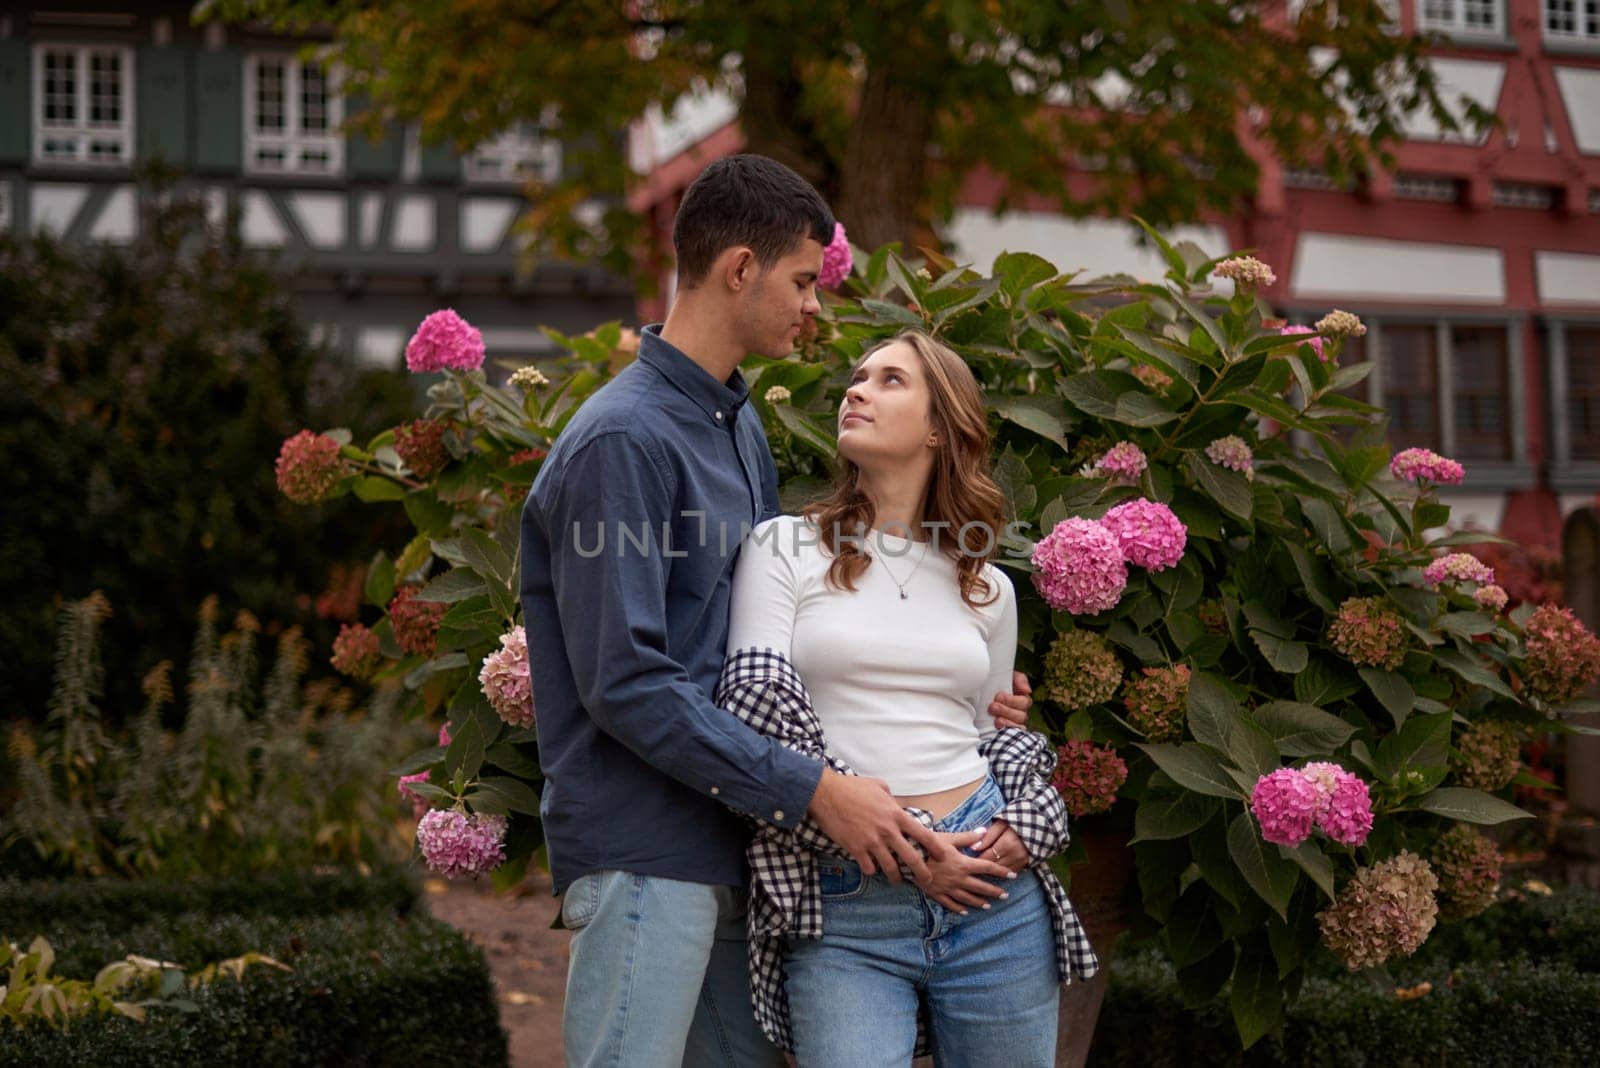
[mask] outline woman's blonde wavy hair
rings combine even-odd
[[[958,354],[919,330],[909,329],[866,350],[850,371],[852,376],[875,353],[895,343],[906,342],[919,358],[930,391],[930,419],[939,441],[925,497],[923,523],[949,523],[938,532],[941,551],[956,561],[961,596],[972,608],[992,603],[1000,593],[982,578],[983,567],[996,554],[1005,523],[1005,496],[991,476],[990,437],[985,399],[970,369]],[[821,542],[833,558],[827,577],[831,586],[850,590],[872,562],[853,539],[840,533],[864,533],[875,520],[875,507],[858,486],[859,468],[843,456],[837,456],[835,477],[829,493],[805,506],[803,512],[819,529]]]

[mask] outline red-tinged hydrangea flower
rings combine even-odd
[[[424,814],[417,828],[417,843],[430,869],[448,878],[464,875],[476,876],[493,869],[505,861],[504,842],[507,819],[502,816],[478,813],[470,815],[453,809],[435,809]]]
[[[1234,281],[1237,288],[1241,290],[1249,290],[1273,285],[1276,281],[1276,276],[1269,266],[1256,258],[1247,256],[1240,256],[1223,260],[1212,269],[1216,276]]]
[[[1135,483],[1147,467],[1147,458],[1141,449],[1133,442],[1122,442],[1115,445],[1094,462],[1094,471],[1120,482]]]
[[[1265,841],[1290,847],[1296,847],[1310,837],[1324,798],[1316,783],[1298,769],[1283,768],[1259,777],[1252,791],[1251,808]]]
[[[278,488],[292,501],[299,504],[311,504],[325,499],[332,493],[345,473],[345,465],[340,454],[341,446],[332,437],[303,429],[283,442],[275,467]]]
[[[1429,450],[1421,448],[1408,448],[1392,457],[1390,468],[1393,476],[1400,481],[1426,481],[1441,485],[1460,485],[1466,472],[1460,463]]]
[[[1501,790],[1517,775],[1522,766],[1520,757],[1521,741],[1520,734],[1512,724],[1498,721],[1483,721],[1471,725],[1456,738],[1456,780],[1464,787],[1493,791]]]
[[[1058,763],[1051,782],[1061,795],[1070,815],[1076,817],[1109,810],[1115,801],[1117,792],[1126,780],[1128,771],[1125,763],[1111,746],[1099,747],[1088,741],[1070,741],[1058,748]]]
[[[1500,586],[1491,584],[1480,587],[1474,592],[1473,597],[1476,603],[1492,612],[1497,612],[1504,609],[1509,600],[1508,592]]]
[[[1167,505],[1141,498],[1122,503],[1110,509],[1099,522],[1116,537],[1126,559],[1130,562],[1151,571],[1160,571],[1176,565],[1182,558],[1186,545],[1186,528]]]
[[[1343,602],[1329,629],[1329,640],[1336,650],[1356,664],[1394,670],[1404,661],[1409,642],[1403,618],[1381,597],[1363,598],[1350,598]]]
[[[1452,922],[1467,919],[1484,911],[1494,903],[1501,876],[1501,856],[1494,842],[1467,824],[1457,824],[1438,839],[1428,857],[1439,881],[1438,899],[1441,919]]]
[[[1319,805],[1316,815],[1316,826],[1327,837],[1342,844],[1356,846],[1364,844],[1373,826],[1373,814],[1369,789],[1365,782],[1339,765],[1328,762],[1312,762],[1300,771],[1318,789]]]
[[[394,428],[394,449],[414,474],[423,479],[429,479],[449,461],[449,455],[444,443],[444,438],[447,427],[444,423],[434,420],[419,419]]]
[[[408,654],[431,657],[435,653],[437,633],[441,620],[448,610],[448,604],[422,601],[415,599],[422,587],[415,585],[399,587],[387,608],[397,643]]]
[[[1359,870],[1331,905],[1318,916],[1324,942],[1353,971],[1386,963],[1391,958],[1408,956],[1415,952],[1435,926],[1439,910],[1434,896],[1439,887],[1438,878],[1425,860],[1405,850],[1389,859]]]
[[[832,239],[824,249],[822,267],[818,277],[818,285],[825,289],[835,289],[849,276],[852,266],[852,254],[843,223],[836,223]]]
[[[1521,677],[1531,690],[1548,702],[1558,704],[1574,699],[1592,684],[1600,673],[1600,640],[1588,630],[1571,609],[1548,604],[1539,607],[1527,621],[1524,638],[1526,656]]]
[[[409,775],[401,776],[398,781],[399,793],[413,802],[414,818],[419,818],[428,810],[428,802],[422,795],[411,788],[412,784],[427,782],[431,773],[426,770]],[[441,725],[438,736],[438,745],[446,747],[450,744],[451,738],[446,725]]]
[[[1282,336],[1298,336],[1309,335],[1303,343],[1311,346],[1317,358],[1323,362],[1328,362],[1331,357],[1331,351],[1326,348],[1324,339],[1316,335],[1316,331],[1309,327],[1292,325],[1283,327],[1279,331]]]
[[[1124,688],[1123,699],[1130,723],[1152,742],[1172,741],[1181,738],[1186,721],[1187,693],[1191,674],[1188,665],[1177,665],[1170,667],[1146,667],[1142,669],[1142,677],[1131,678]]]
[[[382,658],[379,639],[375,633],[362,624],[343,624],[333,644],[333,654],[329,662],[338,671],[352,678],[364,681],[370,679],[381,663]]]
[[[485,357],[485,347],[481,332],[451,309],[443,309],[426,316],[406,346],[405,358],[408,369],[414,373],[430,373],[445,370],[467,371],[481,368]]]
[[[1133,367],[1132,372],[1133,376],[1154,393],[1163,394],[1173,383],[1172,377],[1154,366],[1141,364]]]
[[[1206,448],[1205,452],[1208,458],[1217,465],[1253,477],[1253,453],[1249,445],[1238,435],[1229,435],[1212,441]]]
[[[1424,569],[1423,576],[1426,583],[1432,587],[1447,581],[1492,584],[1495,580],[1494,570],[1483,563],[1470,553],[1450,553],[1434,560]]]
[[[535,719],[525,629],[519,624],[501,637],[501,648],[484,658],[479,677],[480,685],[490,704],[503,721],[515,727],[531,727]]]
[[[1070,613],[1092,615],[1116,606],[1127,583],[1126,563],[1116,537],[1098,522],[1075,517],[1063,520],[1036,545],[1031,558],[1038,570],[1033,576],[1034,585],[1053,609]]]
[[[1083,709],[1109,701],[1115,694],[1122,681],[1123,673],[1121,662],[1107,641],[1095,632],[1075,630],[1062,634],[1055,639],[1045,657],[1044,680],[1037,697],[1055,702],[1068,711]]]

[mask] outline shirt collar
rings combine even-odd
[[[705,412],[708,417],[720,425],[730,425],[749,398],[748,384],[736,368],[726,383],[721,383],[677,348],[660,337],[661,323],[644,327],[640,338],[639,361],[658,373]]]

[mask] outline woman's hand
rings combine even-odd
[[[983,877],[1009,879],[1016,877],[1011,871],[990,859],[968,854],[962,850],[975,844],[989,832],[938,833],[937,837],[952,847],[943,860],[928,860],[929,877],[925,880],[917,880],[916,885],[930,898],[942,906],[964,916],[971,907],[988,908],[988,899],[1007,897],[1006,890]]]
[[[983,837],[973,844],[972,850],[983,858],[995,861],[1013,873],[1019,873],[1031,865],[1032,860],[1026,847],[1020,838],[1004,819],[995,819],[983,833]]]

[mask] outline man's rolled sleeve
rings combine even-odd
[[[597,436],[573,456],[544,506],[553,549],[552,579],[557,609],[566,633],[569,664],[581,701],[598,726],[656,769],[736,810],[784,827],[799,824],[821,776],[821,765],[761,735],[714,705],[670,651],[667,605],[670,564],[664,553],[663,534],[675,521],[676,496],[671,469],[645,436],[619,430]]]

